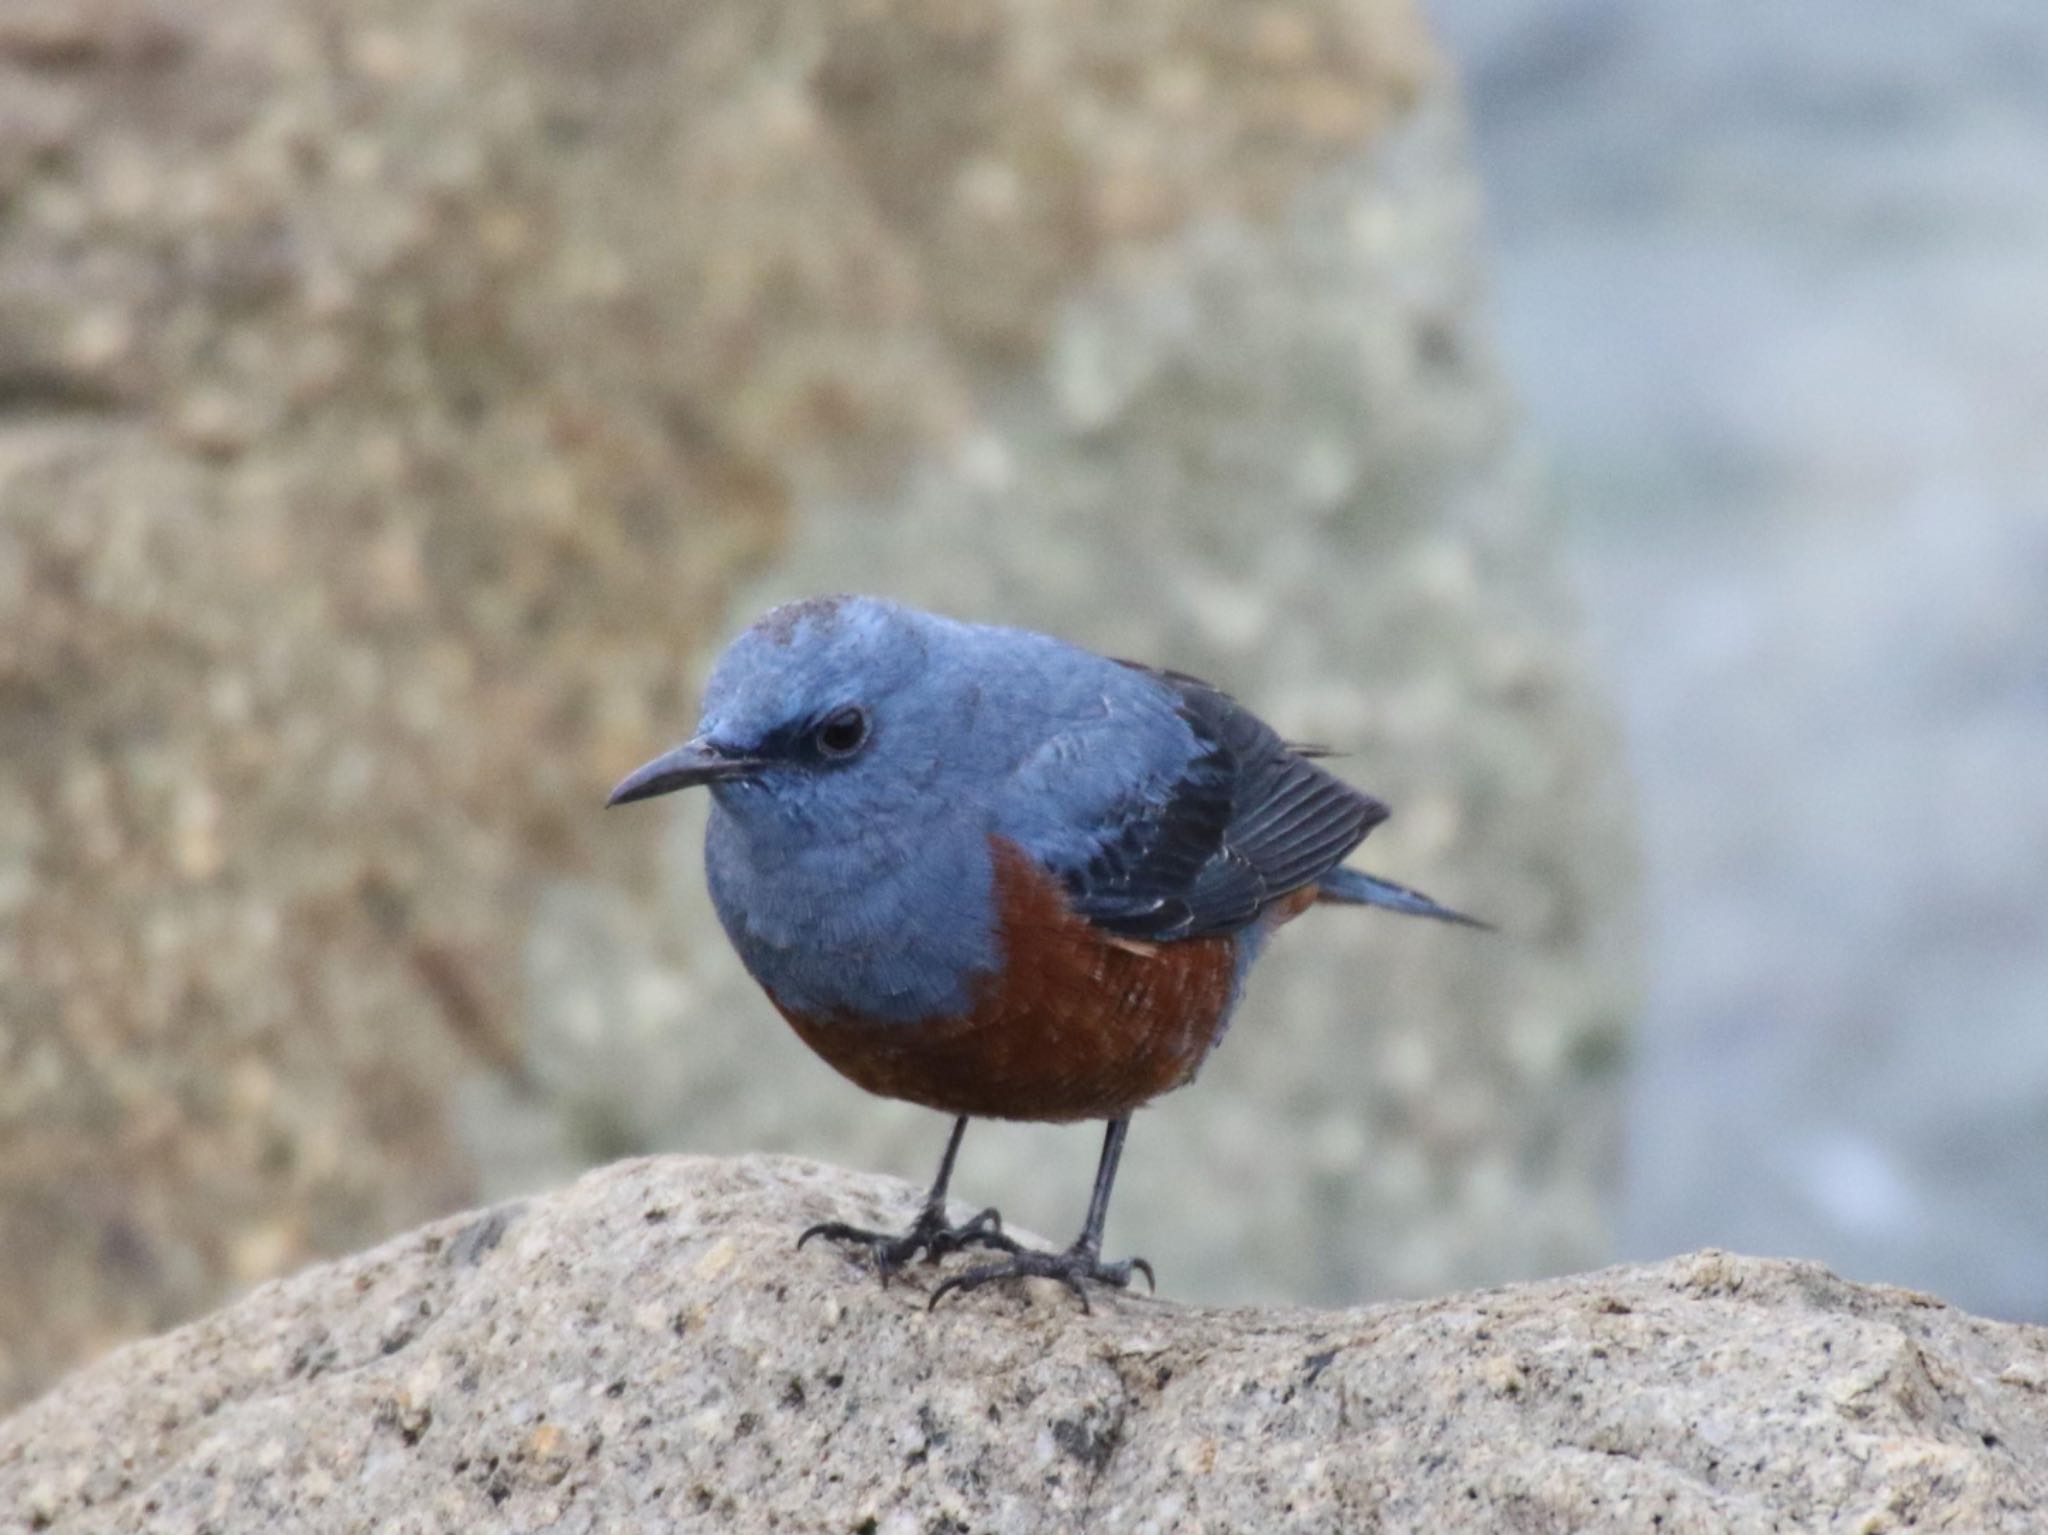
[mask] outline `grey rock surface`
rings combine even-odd
[[[867,1102],[810,1062],[741,984],[702,906],[689,841],[597,810],[609,782],[681,730],[709,646],[770,594],[863,583],[1208,670],[1295,731],[1357,748],[1359,775],[1401,807],[1375,851],[1388,871],[1486,909],[1518,934],[1490,948],[1411,926],[1320,918],[1289,939],[1201,1094],[1147,1117],[1128,1174],[1141,1192],[1187,1161],[1211,1190],[1208,1218],[1143,1235],[1213,1293],[1345,1296],[1583,1263],[1602,1248],[1626,998],[1627,831],[1604,777],[1611,754],[1551,558],[1551,521],[1513,433],[1475,300],[1474,195],[1447,78],[1408,0],[1103,0],[1074,8],[659,0],[12,0],[0,8],[0,1059],[0,1401],[125,1337],[161,1329],[248,1285],[500,1191],[538,1187],[629,1149],[797,1147],[922,1173],[939,1127]],[[1035,1178],[1042,1138],[978,1137],[962,1179],[1060,1229],[1075,1221],[1092,1149],[1078,1133],[1060,1141],[1069,1177]],[[1298,1239],[1317,1216],[1375,1236],[1320,1248]]]
[[[589,103],[588,76],[535,5],[20,0],[0,13],[0,747],[0,1399],[14,1400],[75,1359],[188,1316],[246,1285],[475,1200],[475,1175],[448,1110],[455,1081],[477,1072],[520,1083],[518,937],[543,872],[574,868],[631,886],[649,862],[630,834],[591,815],[614,771],[682,706],[675,658],[703,642],[732,572],[774,540],[782,492],[699,376],[707,335],[688,255],[639,236],[649,177],[693,184],[653,91]],[[734,205],[725,227],[772,255],[819,233],[800,221],[766,237],[756,208]],[[579,41],[597,48],[623,24],[619,4],[581,8]],[[781,374],[747,393],[759,410],[808,385]],[[787,334],[768,326],[757,356],[782,357]],[[725,367],[717,399],[753,372]]]
[[[224,1312],[109,1356],[0,1425],[0,1521],[63,1535],[214,1532],[815,1531],[1662,1531],[1669,1535],[2040,1529],[2048,1493],[2048,1332],[1976,1319],[1923,1294],[1847,1283],[1816,1267],[1714,1253],[1429,1301],[1340,1311],[1208,1309],[1147,1297],[1101,1296],[1088,1316],[1054,1288],[954,1298],[928,1314],[919,1281],[884,1288],[845,1255],[789,1246],[795,1228],[826,1215],[905,1219],[916,1196],[906,1186],[789,1159],[665,1159],[620,1163],[555,1193],[434,1224],[368,1253],[265,1285]]]

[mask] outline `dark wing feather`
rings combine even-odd
[[[1316,881],[1339,863],[1388,812],[1385,805],[1328,774],[1228,696],[1194,677],[1140,667],[1170,691],[1202,747],[1161,806],[1155,800],[1135,801],[1115,820],[1095,857],[1065,877],[1076,910],[1107,931],[1138,939],[1171,940],[1234,931],[1251,923],[1269,904]]]

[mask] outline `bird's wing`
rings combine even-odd
[[[1318,767],[1230,697],[1198,679],[1128,664],[1167,691],[1196,741],[1197,753],[1166,784],[1148,784],[1106,808],[1089,854],[1057,869],[1076,911],[1110,933],[1150,942],[1232,932],[1254,921],[1269,904],[1316,881],[1339,863],[1388,812],[1384,805]]]

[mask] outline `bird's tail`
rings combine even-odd
[[[1324,875],[1318,883],[1317,898],[1321,902],[1374,906],[1409,915],[1425,917],[1489,931],[1493,930],[1492,925],[1444,906],[1424,894],[1392,882],[1349,868],[1337,868]]]

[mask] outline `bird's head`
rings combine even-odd
[[[742,822],[841,826],[851,832],[881,816],[911,810],[964,747],[974,711],[961,709],[973,680],[960,652],[963,627],[877,598],[838,596],[809,599],[774,609],[733,641],[714,667],[693,738],[628,775],[614,790],[607,804],[623,804],[695,786],[708,785],[722,808]]]

